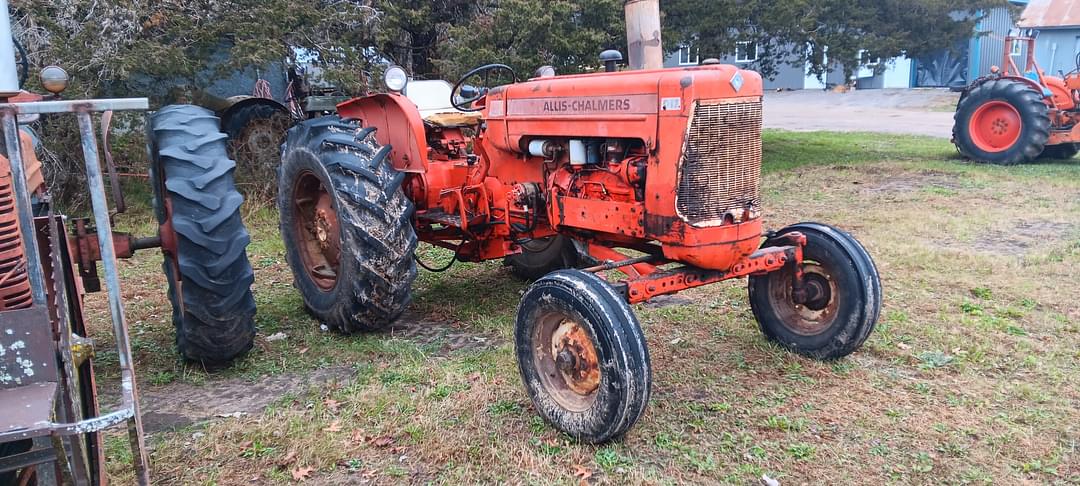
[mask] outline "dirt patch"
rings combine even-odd
[[[301,393],[313,387],[318,387],[333,383],[342,383],[351,380],[356,372],[351,366],[335,366],[311,371],[265,376],[253,382],[238,378],[228,379],[201,385],[178,383],[157,387],[140,389],[140,403],[142,407],[144,429],[150,433],[172,429],[219,418],[261,413],[265,407],[289,393]],[[106,409],[116,406],[116,397],[102,397]]]
[[[261,413],[266,406],[288,394],[296,394],[335,383],[348,383],[356,374],[351,366],[332,366],[311,371],[262,376],[254,381],[241,378],[232,378],[201,384],[177,383],[156,387],[144,386],[140,391],[144,427],[148,433],[168,430],[214,419]],[[458,350],[481,350],[497,347],[503,341],[496,337],[480,335],[453,324],[408,313],[382,334],[385,339],[398,338],[434,348],[431,353],[435,355],[445,355]],[[101,398],[104,408],[111,409],[118,405],[119,398],[107,392]],[[338,339],[350,339],[347,335]]]
[[[1045,246],[1050,243],[1062,240],[1074,229],[1073,224],[1040,220],[1016,222],[1009,230],[992,230],[979,234],[971,244],[970,248],[978,252],[1006,255],[1023,255],[1036,248]]]
[[[444,355],[461,350],[481,350],[490,349],[502,344],[502,340],[497,337],[479,334],[470,331],[460,324],[430,319],[411,313],[407,313],[386,331],[388,336],[412,341],[422,346],[439,346],[434,352],[435,355]]]
[[[663,295],[654,297],[642,304],[643,307],[648,308],[661,308],[674,306],[689,305],[693,304],[694,300],[685,296],[673,294]]]
[[[912,192],[928,188],[936,188],[954,190],[962,188],[958,175],[949,173],[932,171],[923,171],[925,172],[909,173],[885,174],[868,184],[861,191],[865,193],[901,193]]]

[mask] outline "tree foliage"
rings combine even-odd
[[[134,2],[123,0],[19,0],[11,3],[16,37],[23,41],[34,64],[59,63],[71,72],[79,95],[136,95],[129,90],[144,86],[137,81],[150,79],[158,82],[180,80],[196,85],[204,84],[233,70],[286,60],[295,56],[294,47],[304,48],[328,67],[328,75],[351,87],[366,85],[373,54],[368,48],[380,18],[380,12],[363,1],[214,0],[159,0],[151,2]]]
[[[496,62],[510,65],[522,76],[528,77],[537,68],[544,65],[552,65],[561,73],[575,73],[587,70],[598,65],[598,55],[603,49],[616,48],[626,52],[623,0],[487,0],[478,4],[477,15],[472,21],[451,26],[447,31],[447,37],[441,58],[436,61],[442,74],[456,76],[468,69],[479,65]]]
[[[918,57],[955,46],[972,35],[976,22],[987,9],[1010,6],[1006,0],[739,0],[718,2],[711,0],[667,0],[662,3],[666,49],[672,50],[683,44],[694,45],[703,57],[718,57],[735,52],[736,41],[755,42],[759,50],[758,60],[753,67],[766,76],[774,75],[780,65],[809,63],[812,73],[819,74],[837,68],[843,69],[847,78],[863,63],[873,59],[887,59],[905,54],[909,57]]]

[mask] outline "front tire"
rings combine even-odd
[[[1012,79],[992,79],[975,87],[959,102],[954,117],[953,140],[961,155],[972,160],[1004,165],[1011,165],[1030,162],[1041,154],[1049,137],[1051,125],[1047,106],[1042,95],[1025,82]]]
[[[375,128],[362,128],[356,123],[333,115],[305,121],[289,131],[278,185],[278,206],[287,259],[305,304],[312,314],[330,327],[346,333],[386,328],[402,314],[411,301],[410,287],[418,274],[413,256],[418,241],[411,221],[413,206],[401,190],[405,174],[394,169],[389,158],[390,146],[381,146],[375,141]]]
[[[784,228],[764,243],[763,247],[784,245],[783,235],[798,231],[807,237],[803,253],[803,281],[811,296],[804,302],[796,303],[792,297],[794,270],[792,264],[768,274],[749,277],[748,287],[751,309],[764,335],[770,340],[798,354],[821,360],[836,359],[850,354],[863,344],[875,326],[880,312],[881,298],[880,278],[872,259],[860,243],[848,234],[836,228],[818,223],[801,223]]]
[[[623,436],[644,413],[651,390],[651,366],[643,332],[629,305],[608,283],[594,274],[577,270],[560,270],[542,277],[528,288],[519,305],[515,329],[515,349],[520,373],[530,399],[541,416],[555,427],[571,436],[590,443],[604,442]]]
[[[170,105],[156,112],[151,118],[152,185],[155,193],[155,212],[162,227],[160,231],[163,240],[174,242],[163,246],[163,269],[168,279],[178,351],[185,358],[211,365],[222,364],[248,351],[252,346],[255,333],[255,302],[251,291],[254,275],[246,254],[250,237],[241,219],[240,210],[243,198],[236,188],[233,178],[235,163],[226,156],[225,135],[218,131],[218,120],[209,110],[191,105]]]

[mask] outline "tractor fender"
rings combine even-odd
[[[354,98],[337,105],[338,114],[343,118],[359,120],[362,127],[376,127],[376,140],[381,145],[389,145],[393,148],[389,155],[394,168],[399,171],[417,173],[425,173],[427,169],[427,155],[429,151],[424,123],[417,106],[405,96],[395,93],[383,93]]]
[[[1071,110],[1076,107],[1076,100],[1073,98],[1071,90],[1067,87],[1063,79],[1055,76],[1043,76],[1043,80],[1052,94],[1053,102],[1057,109],[1065,111]]]
[[[979,86],[989,81],[996,80],[1010,80],[1020,82],[1027,84],[1034,90],[1044,96],[1048,96],[1047,91],[1040,85],[1038,81],[1022,76],[999,76],[989,75],[978,78],[965,88],[957,102],[958,109],[961,102],[966,98],[969,93]]]
[[[269,106],[288,115],[289,111],[286,106],[272,99],[251,96],[249,95],[238,95],[226,98],[227,106],[223,109],[219,110],[220,126],[223,127],[229,126],[230,118],[244,108],[248,106],[257,105],[264,105]]]

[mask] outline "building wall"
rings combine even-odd
[[[1080,26],[1071,28],[1039,29],[1039,34],[1036,40],[1036,60],[1042,70],[1047,74],[1056,75],[1069,72],[1076,69],[1076,58],[1080,50]],[[1023,59],[1016,59],[1017,64],[1021,63]]]
[[[806,85],[806,78],[804,66],[798,65],[790,65],[785,63],[777,66],[777,72],[771,79],[763,77],[763,86],[765,90],[788,89],[804,89]],[[701,55],[700,59],[712,57],[717,57],[721,63],[735,65],[741,68],[758,71],[758,67],[755,62],[738,62],[734,55],[729,54],[721,56]],[[677,51],[666,56],[663,67],[679,67],[680,53]],[[830,77],[829,83],[833,82]]]
[[[968,79],[972,80],[978,77],[989,73],[991,66],[1000,65],[1003,59],[1004,45],[1004,38],[1015,25],[1008,9],[1004,7],[999,7],[991,10],[988,15],[979,21],[975,28],[976,35],[971,39],[969,47],[970,55],[969,54]]]

